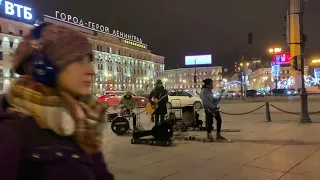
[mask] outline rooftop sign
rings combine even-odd
[[[118,30],[112,30],[107,26],[106,26],[89,21],[85,21],[82,19],[72,15],[57,11],[55,11],[55,17],[50,16],[46,15],[44,16],[46,17],[64,22],[71,24],[88,29],[102,33],[114,36],[115,37],[135,42],[141,44],[146,45],[144,44],[143,44],[142,39],[136,36],[129,34],[123,32]]]

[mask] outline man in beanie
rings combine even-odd
[[[15,72],[21,75],[17,81],[10,88],[8,92],[1,101],[0,116],[3,120],[0,124],[0,180],[21,180],[25,179],[52,180],[69,180],[73,179],[82,180],[111,180],[115,179],[108,171],[101,151],[105,122],[104,117],[105,107],[89,94],[94,73],[91,63],[92,59],[92,51],[91,46],[86,37],[72,30],[62,26],[51,24],[43,24],[34,29],[19,45],[15,53],[13,68]]]
[[[217,122],[217,130],[216,139],[219,140],[227,140],[222,136],[221,135],[221,129],[222,121],[219,110],[218,112],[217,109],[217,104],[220,99],[218,101],[215,99],[214,99],[212,90],[213,88],[213,80],[211,79],[205,79],[204,81],[203,79],[204,86],[203,84],[202,89],[200,93],[200,97],[203,104],[203,106],[205,110],[206,122],[207,134],[207,138],[211,141],[213,141],[213,138],[211,133],[213,125],[213,120],[214,116]]]
[[[167,105],[166,107],[168,100],[168,91],[164,88],[161,80],[159,78],[156,82],[156,86],[150,94],[148,100],[149,98],[149,103],[150,101],[152,105],[153,103],[152,99],[155,98],[159,100],[162,98],[164,98],[160,101],[159,101],[157,109],[156,109],[154,114],[155,118],[155,125],[159,125],[160,123],[164,121],[165,117],[165,116],[167,113]]]

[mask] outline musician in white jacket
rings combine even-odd
[[[213,138],[211,133],[213,125],[213,120],[214,116],[217,122],[217,130],[216,139],[219,140],[227,140],[222,136],[221,135],[221,130],[222,120],[220,114],[220,113],[217,108],[217,104],[220,99],[218,100],[214,99],[212,90],[213,88],[213,80],[211,79],[205,79],[204,81],[203,79],[204,86],[203,84],[202,89],[200,93],[200,97],[204,108],[205,110],[206,119],[207,137],[210,141],[213,141]]]

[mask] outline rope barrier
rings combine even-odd
[[[264,104],[259,107],[255,109],[248,112],[242,113],[230,113],[224,112],[220,110],[218,111],[222,113],[222,114],[233,115],[245,115],[256,111],[260,109],[266,105]]]
[[[281,109],[277,107],[272,104],[269,104],[276,109],[285,113],[296,115],[301,115],[301,113],[291,112]],[[320,113],[320,111],[315,111],[317,112],[310,112],[309,115],[317,114]]]
[[[317,114],[320,113],[320,111],[315,111],[317,112],[310,112],[309,115]]]
[[[279,108],[273,105],[273,104],[269,104],[276,109],[285,113],[296,115],[300,115],[300,113],[292,112],[287,111]]]

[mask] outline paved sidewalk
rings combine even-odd
[[[108,131],[106,134],[106,141],[104,150],[104,154],[110,170],[115,176],[117,180],[157,180],[161,179],[168,180],[216,180],[214,179],[224,180],[320,180],[320,123],[306,124],[301,124],[297,122],[298,117],[279,113],[273,116],[274,121],[270,123],[264,122],[264,118],[263,114],[252,114],[245,116],[229,116],[223,115],[224,122],[223,127],[227,129],[237,129],[241,132],[224,133],[223,135],[233,140],[233,143],[206,143],[187,141],[175,141],[173,147],[159,147],[143,145],[130,145],[130,136],[119,137]],[[146,128],[151,127],[152,123],[145,117],[143,117],[143,123]],[[189,135],[204,136],[206,132],[189,132]],[[314,121],[320,120],[319,116],[312,116]]]

